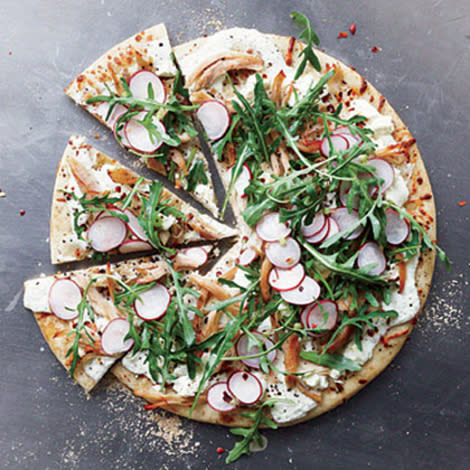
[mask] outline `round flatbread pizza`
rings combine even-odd
[[[121,322],[126,322],[125,335],[114,324],[111,345],[60,352],[60,362],[79,364],[82,381],[87,372],[87,353],[113,358],[92,385],[109,369],[119,380],[148,402],[147,409],[162,408],[191,419],[230,426],[241,439],[227,457],[228,463],[264,444],[260,428],[292,425],[310,419],[336,407],[359,391],[390,364],[412,331],[430,289],[436,253],[445,262],[447,258],[436,244],[436,216],[431,186],[414,137],[385,98],[354,69],[315,48],[319,41],[305,16],[295,13],[292,18],[302,27],[301,40],[240,28],[229,29],[172,48],[157,48],[160,55],[146,57],[154,41],[169,41],[162,25],[147,30],[161,32],[156,39],[146,30],[112,49],[111,57],[127,58],[126,67],[106,66],[105,55],[76,79],[67,90],[71,97],[106,124],[113,115],[116,141],[152,167],[163,167],[177,181],[187,178],[198,146],[177,162],[168,157],[181,149],[183,132],[192,135],[193,121],[198,121],[216,167],[226,192],[220,213],[222,218],[230,207],[237,223],[233,230],[185,206],[185,211],[167,208],[177,200],[168,189],[165,198],[155,196],[154,185],[102,155],[99,165],[90,157],[100,153],[82,143],[82,156],[70,147],[59,168],[68,168],[66,183],[56,184],[53,214],[62,213],[61,235],[66,241],[67,259],[113,255],[117,252],[133,252],[143,248],[158,251],[159,258],[134,269],[132,276],[121,276],[130,260],[80,275],[60,275],[61,289],[73,288],[77,303],[66,308],[80,314],[68,319],[62,291],[57,295],[57,278],[49,280],[40,292],[27,283],[25,303],[43,323],[48,316],[58,316],[79,337],[88,327],[86,323],[103,301],[110,302]],[[178,223],[178,241],[191,243],[193,226],[186,221],[196,218],[216,235],[198,237],[205,241],[234,235],[232,247],[224,253],[213,250],[213,265],[201,272],[210,249],[175,247],[161,218]],[[76,240],[80,237],[80,254],[75,253],[66,240]],[[101,323],[93,331],[101,336],[108,325]],[[212,183],[203,179],[198,184],[212,192]],[[60,305],[43,302],[52,296]],[[62,189],[67,194],[65,200],[56,192]]]

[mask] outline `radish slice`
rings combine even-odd
[[[302,325],[305,329],[309,329],[310,328],[308,322],[308,316],[310,312],[314,305],[310,304],[308,304],[308,305],[304,307],[300,315],[300,321]]]
[[[184,266],[188,266],[192,267],[197,268],[201,266],[208,261],[208,253],[204,248],[200,247],[192,247],[186,249],[176,255],[175,262]]]
[[[238,194],[242,197],[246,197],[245,191],[246,189],[249,185],[252,178],[252,174],[251,170],[248,166],[247,164],[243,164],[241,172],[238,177],[234,185],[234,187]]]
[[[269,242],[274,242],[278,241],[282,238],[287,237],[291,232],[291,230],[285,222],[280,222],[280,218],[279,213],[267,213],[260,219],[256,225],[255,230],[258,237],[264,241]]]
[[[323,300],[319,301],[309,310],[306,323],[310,329],[317,328],[323,330],[329,330],[324,332],[326,333],[333,329],[336,325],[338,318],[338,309],[336,303],[330,300]],[[320,334],[324,334],[323,332]]]
[[[322,212],[318,212],[314,217],[311,223],[307,225],[304,224],[305,218],[302,221],[302,228],[301,226],[302,233],[305,238],[311,237],[319,233],[324,227],[326,223],[326,217]]]
[[[242,266],[247,266],[253,262],[258,256],[258,255],[257,251],[250,247],[242,251],[239,257],[237,262]]]
[[[138,216],[135,216],[133,212],[128,209],[127,208],[124,212],[124,214],[128,217],[129,221],[126,224],[129,229],[139,240],[144,241],[148,241],[148,238],[146,234],[137,217]]]
[[[250,348],[248,348],[249,342],[249,338],[246,334],[240,335],[240,337],[235,346],[237,356],[246,356],[255,355],[260,353],[260,347],[256,344],[252,344]],[[249,367],[259,369],[260,367],[260,357],[254,357],[252,358],[244,359],[240,360]],[[256,332],[251,333],[258,338],[265,346],[265,350],[269,349],[273,347],[273,343],[267,338],[263,337],[260,333]],[[267,359],[271,362],[275,361],[277,353],[275,349],[266,354]]]
[[[140,294],[140,299],[137,299],[134,303],[134,309],[139,317],[144,320],[156,320],[162,317],[166,312],[171,300],[171,295],[165,286],[157,283],[154,287]]]
[[[330,137],[334,152],[338,152],[348,150],[349,146],[348,140],[342,135],[336,135],[332,134]],[[326,136],[322,141],[321,145],[320,150],[323,156],[328,157],[330,156],[330,144]]]
[[[300,247],[296,240],[288,236],[284,243],[277,242],[267,243],[265,250],[266,255],[270,262],[276,267],[286,269],[293,267],[299,262],[301,255]]]
[[[88,231],[87,237],[91,246],[95,251],[102,252],[108,252],[120,246],[126,237],[127,233],[126,225],[122,219],[112,216],[103,216],[93,222]]]
[[[73,281],[69,279],[58,279],[51,286],[48,294],[49,306],[51,312],[59,318],[66,321],[74,319],[78,316],[77,306],[82,301],[82,295],[80,287]]]
[[[341,207],[334,210],[331,216],[334,221],[338,224],[340,233],[346,230],[359,221],[358,211],[353,210],[349,214],[347,207]],[[348,235],[343,237],[347,240],[353,240],[359,237],[363,231],[363,226],[358,226],[355,230]]]
[[[340,232],[339,226],[337,222],[332,218],[330,216],[329,221],[329,230],[326,239],[327,240]]]
[[[129,88],[132,94],[135,98],[143,100],[148,99],[149,95],[148,90],[150,84],[152,87],[154,96],[153,100],[160,103],[164,103],[166,98],[166,92],[164,84],[156,74],[147,70],[141,70],[132,75],[129,81]]]
[[[134,340],[130,338],[126,340],[125,339],[130,329],[130,323],[125,319],[121,318],[117,318],[110,321],[106,326],[101,337],[101,347],[106,354],[113,355],[130,350],[134,343]]]
[[[243,404],[246,405],[251,405],[255,403],[260,399],[264,392],[263,387],[260,381],[256,376],[249,372],[240,370],[231,374],[227,382],[228,391]]]
[[[366,165],[371,166],[375,168],[375,176],[380,179],[385,180],[380,184],[380,189],[382,193],[386,191],[393,184],[394,176],[394,170],[391,164],[384,160],[379,158],[374,158],[367,162]]]
[[[387,208],[385,211],[386,219],[386,236],[387,242],[393,245],[398,245],[404,242],[408,238],[410,229],[408,221],[406,219],[402,219],[397,211],[391,208]]]
[[[292,268],[288,269],[273,268],[270,272],[268,279],[268,281],[272,288],[278,291],[285,291],[296,288],[303,280],[305,276],[305,272],[304,268],[302,264],[299,263]]]
[[[116,104],[113,108],[113,109],[110,115],[106,121],[106,122],[110,128],[114,129],[117,123],[117,121],[126,111],[127,113],[127,108],[123,105],[120,104]]]
[[[196,114],[206,133],[208,138],[212,141],[218,140],[225,135],[230,125],[230,115],[225,105],[218,101],[214,100],[210,100],[202,104],[197,111]]]
[[[157,151],[162,146],[163,142],[162,140],[158,140],[155,136],[153,141],[147,130],[141,123],[137,122],[143,120],[146,115],[146,112],[141,112],[128,121],[125,125],[124,131],[130,146],[134,150],[141,153],[151,154]],[[151,120],[158,130],[162,135],[166,134],[166,129],[162,122],[155,117]]]
[[[233,411],[236,407],[235,400],[230,394],[226,382],[218,382],[210,387],[207,392],[207,396],[206,397],[208,405],[215,410],[221,412],[226,412]]]
[[[149,243],[144,241],[138,240],[128,240],[126,241],[125,241],[120,245],[118,249],[119,253],[124,254],[140,251],[149,251],[153,249],[152,245]]]
[[[306,242],[307,241],[312,244],[317,244],[323,242],[324,240],[327,236],[329,232],[330,226],[330,216],[325,216],[326,222],[323,228],[316,234],[310,237],[306,238]]]
[[[306,305],[312,303],[319,297],[320,293],[320,286],[315,280],[308,276],[305,277],[301,284],[297,288],[286,291],[280,293],[281,297],[288,303],[296,305]]]
[[[358,137],[349,133],[343,133],[339,134],[335,134],[335,135],[339,135],[348,141],[348,147],[349,148],[360,143],[361,141],[362,140]]]
[[[377,276],[383,273],[385,269],[386,265],[386,259],[378,244],[374,242],[366,242],[359,250],[359,254],[357,260],[357,264],[360,269],[362,269],[372,276]]]
[[[123,127],[118,131],[117,128],[119,116],[116,121],[113,128],[113,133],[116,140],[121,142],[121,143],[125,148],[129,148],[130,144],[128,140],[124,129],[125,127],[125,122]]]

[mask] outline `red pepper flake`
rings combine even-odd
[[[344,31],[342,33],[341,31],[338,35],[338,39],[342,38],[346,38],[348,37],[348,33]]]
[[[352,36],[353,35],[356,33],[356,24],[354,23],[350,25],[349,30]]]
[[[465,200],[463,200],[461,201],[457,204],[461,207],[465,206],[467,203],[467,201]]]
[[[221,447],[217,447],[216,451],[219,455],[220,454],[224,453],[224,449]]]
[[[24,209],[21,209],[19,213],[21,215],[19,216],[24,216],[26,212]]]
[[[377,46],[373,46],[371,49],[372,52],[374,53],[378,53],[379,51],[378,47]]]
[[[95,133],[94,136],[95,139],[100,139],[100,135],[97,133]]]
[[[11,56],[12,55],[12,51],[10,51],[7,53]]]

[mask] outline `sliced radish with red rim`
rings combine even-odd
[[[177,254],[175,261],[183,265],[187,265],[196,268],[201,266],[208,261],[208,254],[206,250],[202,247],[192,247],[188,248]]]
[[[300,321],[302,325],[305,329],[309,329],[310,328],[308,322],[308,316],[310,312],[311,309],[313,308],[314,304],[307,304],[302,310],[300,316]]]
[[[129,80],[129,89],[134,97],[141,100],[145,100],[149,98],[149,86],[151,86],[153,91],[153,100],[159,103],[164,103],[166,99],[166,92],[164,84],[156,74],[147,70],[141,70],[133,74]]]
[[[118,142],[120,141],[123,146],[127,148],[130,148],[131,146],[127,138],[125,131],[125,123],[122,123],[122,127],[118,130],[118,120],[122,115],[118,116],[113,126],[113,133],[115,138]]]
[[[302,222],[302,233],[305,238],[311,237],[319,233],[323,228],[326,223],[326,216],[322,212],[318,212],[314,217],[310,224],[305,224],[305,216]]]
[[[326,215],[325,220],[326,218],[326,223],[325,223],[323,228],[316,234],[310,237],[306,238],[306,241],[312,244],[317,244],[323,242],[327,236],[329,232],[330,226],[330,217]]]
[[[126,224],[129,229],[139,240],[144,241],[148,241],[148,238],[136,215],[130,210],[126,209],[123,213],[128,217],[128,221]]]
[[[103,331],[101,338],[101,347],[106,354],[113,355],[126,352],[132,348],[134,342],[133,338],[125,339],[128,334],[130,329],[130,323],[125,319],[121,318],[117,318],[112,320],[108,323]]]
[[[276,267],[286,269],[293,267],[299,262],[301,255],[300,247],[296,240],[290,237],[289,237],[283,242],[272,242],[266,244],[265,253],[270,262]]]
[[[215,410],[221,412],[228,412],[233,411],[236,407],[235,400],[229,391],[226,382],[219,382],[214,384],[208,389],[206,398],[208,405]]]
[[[157,151],[162,145],[164,142],[153,135],[151,137],[146,127],[138,121],[142,121],[145,117],[147,113],[145,112],[141,112],[132,118],[125,124],[124,131],[130,146],[136,151],[142,153],[151,154]],[[162,122],[154,116],[152,122],[155,126],[157,131],[162,135],[166,135],[166,129]]]
[[[118,217],[110,216],[103,216],[96,220],[95,220],[88,230],[87,237],[91,247],[98,252],[108,252],[120,246],[127,236],[127,230],[126,225],[123,220]]]
[[[258,344],[253,344],[248,335],[242,334],[238,340],[235,347],[237,356],[248,356],[255,355],[260,353],[260,349]],[[249,367],[259,369],[260,367],[260,357],[252,357],[254,358],[241,359],[242,362]],[[257,338],[264,344],[265,350],[267,350],[273,347],[273,343],[267,338],[263,337],[260,333],[256,332],[251,332]],[[267,359],[271,362],[275,361],[277,353],[275,349],[266,354]]]
[[[359,254],[357,260],[357,264],[360,269],[365,271],[368,274],[372,276],[377,276],[383,273],[386,267],[386,259],[382,251],[377,243],[373,242],[366,242],[359,250]]]
[[[120,104],[116,104],[113,108],[113,109],[110,115],[106,121],[106,122],[110,128],[114,129],[118,120],[128,109],[124,106]]]
[[[299,263],[293,267],[288,269],[274,268],[269,272],[268,281],[272,288],[278,291],[286,291],[295,288],[300,285],[303,280],[305,276],[305,272],[304,268],[302,264]]]
[[[339,227],[340,232],[347,230],[359,221],[359,216],[357,210],[352,210],[350,213],[346,207],[341,207],[334,210],[331,215],[332,219],[335,220]],[[359,237],[363,231],[363,227],[360,225],[355,229],[348,235],[343,237],[347,240],[353,240]]]
[[[137,314],[141,319],[149,321],[152,320],[156,320],[162,317],[166,312],[170,303],[171,295],[166,287],[157,283],[156,285],[140,294],[139,295],[140,299],[137,299],[134,303],[134,308]]]
[[[153,249],[152,245],[149,243],[144,241],[138,240],[126,240],[120,245],[118,249],[119,253],[124,254],[140,251],[149,251]]]
[[[316,328],[322,330],[328,330],[324,332],[327,333],[335,327],[338,319],[338,311],[337,304],[330,300],[320,300],[309,310],[306,322],[310,330]]]
[[[239,175],[234,184],[234,188],[241,197],[246,197],[245,190],[249,185],[252,178],[252,173],[250,169],[247,164],[244,164]]]
[[[393,245],[398,245],[404,242],[408,238],[410,230],[409,223],[406,219],[401,218],[399,213],[395,210],[391,208],[387,208],[385,211],[386,219],[386,236],[387,242]]]
[[[321,290],[319,284],[315,280],[306,275],[304,279],[299,286],[294,289],[282,292],[280,294],[284,301],[291,304],[296,305],[307,305],[314,302],[319,296]]]
[[[332,134],[330,137],[331,143],[333,147],[334,152],[341,152],[347,150],[349,147],[349,142],[344,136],[340,135],[336,135]],[[320,150],[323,156],[328,157],[330,156],[330,149],[331,151],[330,142],[326,136],[322,141],[321,145]]]
[[[380,185],[380,189],[382,193],[389,189],[393,183],[394,179],[394,170],[391,164],[384,160],[379,158],[374,158],[365,163],[366,165],[371,166],[375,168],[375,177],[384,181]]]
[[[329,230],[325,240],[327,240],[340,232],[339,226],[337,222],[332,218],[330,216],[329,221]]]
[[[249,372],[240,370],[232,373],[228,379],[227,384],[228,389],[232,396],[234,396],[241,403],[245,405],[251,405],[257,402],[262,396],[264,391],[260,380],[253,374]]]
[[[220,102],[215,100],[211,100],[202,104],[197,111],[196,114],[204,129],[208,138],[212,141],[218,140],[225,135],[230,125],[230,115],[225,105]]]
[[[238,264],[242,265],[243,266],[247,266],[253,262],[258,256],[258,255],[257,251],[250,247],[242,251],[238,259]]]
[[[73,281],[69,279],[58,279],[50,286],[48,297],[49,303],[49,307],[52,313],[59,318],[66,321],[72,320],[78,316],[77,308],[82,299],[82,293],[80,287]]]
[[[279,213],[267,213],[260,219],[256,225],[255,230],[259,238],[267,242],[274,242],[278,241],[282,238],[287,237],[291,232],[290,227],[284,222],[280,222],[280,217]]]

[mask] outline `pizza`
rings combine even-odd
[[[58,168],[51,218],[51,251],[53,264],[87,258],[102,259],[143,250],[157,251],[152,257],[133,259],[28,281],[25,286],[25,306],[33,311],[51,350],[88,392],[108,370],[147,404],[148,409],[161,408],[192,419],[229,426],[241,438],[227,456],[228,463],[264,445],[261,428],[292,425],[319,416],[354,395],[390,364],[412,331],[429,292],[436,254],[446,263],[446,255],[436,244],[436,216],[431,186],[414,137],[384,97],[354,69],[316,49],[318,39],[304,14],[291,15],[302,28],[301,40],[236,27],[171,48],[162,24],[139,34],[112,49],[73,82],[66,92],[110,128],[114,118],[114,134],[119,143],[150,160],[162,163],[171,183],[184,180],[183,164],[172,174],[169,155],[188,146],[193,156],[201,151],[192,136],[193,121],[198,121],[225,190],[221,218],[231,206],[236,223],[234,229],[201,213],[159,184],[142,177],[86,144],[82,137],[72,136]],[[210,241],[233,237],[231,247],[220,254]],[[201,162],[212,190],[206,156]],[[192,139],[181,139],[182,128]],[[135,151],[141,143],[146,152]]]
[[[54,264],[107,256],[118,252],[122,254],[140,251],[148,251],[157,248],[164,251],[169,250],[183,243],[208,240],[218,240],[236,235],[234,230],[227,226],[198,211],[156,181],[151,182],[92,147],[80,136],[71,136],[58,166],[51,211],[51,225],[50,242],[51,260]],[[152,210],[158,217],[158,223],[152,227],[158,229],[158,233],[153,229],[150,233],[143,228],[151,222],[147,219]]]

